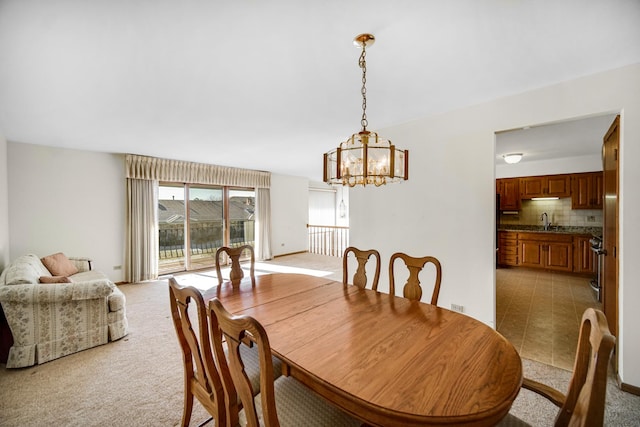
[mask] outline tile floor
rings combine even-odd
[[[572,371],[582,314],[587,307],[602,308],[589,285],[589,279],[568,274],[515,268],[497,268],[496,273],[496,320],[497,330],[511,342],[523,357]]]

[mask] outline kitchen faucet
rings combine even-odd
[[[548,216],[549,215],[545,212],[541,214],[541,219],[543,222],[543,228],[546,232],[548,230],[551,224],[549,221]]]

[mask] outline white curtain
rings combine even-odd
[[[150,157],[129,154],[125,156],[126,168],[126,177],[131,178],[171,182],[188,183],[227,186],[262,188],[269,188],[271,174],[268,172],[229,167],[175,160]]]
[[[309,188],[309,225],[334,226],[336,225],[336,189],[321,189]]]
[[[135,179],[127,178],[127,194],[125,266],[125,280],[130,283],[158,279],[158,258],[157,181],[141,179]]]
[[[256,198],[256,212],[257,216],[256,227],[256,249],[255,253],[257,258],[261,260],[267,260],[272,259],[271,242],[271,225],[270,192],[269,188],[258,188],[255,190]]]

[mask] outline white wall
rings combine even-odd
[[[309,197],[309,182],[308,178],[271,174],[271,188],[270,192],[271,198],[272,220],[272,255],[276,256],[304,251],[308,250],[308,235],[307,228]]]
[[[122,155],[56,148],[20,143],[8,142],[10,250],[12,260],[23,254],[33,253],[41,257],[60,251],[69,256],[87,256],[93,260],[93,267],[104,272],[115,282],[124,280],[122,271],[113,268],[124,264],[125,182],[124,173],[124,159]]]
[[[588,172],[602,171],[602,159],[600,154],[596,155],[584,156],[569,158],[555,159],[544,161],[524,162],[516,164],[507,164],[503,162],[496,163],[496,178],[504,178],[530,176]],[[603,133],[600,137],[605,137]]]
[[[410,178],[408,182],[377,188],[359,188],[350,190],[351,241],[355,246],[379,248],[385,264],[393,252],[401,251],[420,256],[431,255],[438,257],[443,264],[443,278],[439,305],[449,308],[451,303],[464,305],[466,313],[490,325],[495,325],[495,131],[605,113],[622,112],[620,184],[621,196],[619,261],[620,269],[620,334],[619,339],[620,375],[624,383],[640,387],[640,329],[633,325],[640,325],[640,281],[640,192],[631,187],[640,183],[640,63],[506,98],[389,128],[378,130],[380,134],[394,141],[397,146],[410,149]],[[387,272],[384,268],[380,284],[387,283]]]
[[[9,215],[8,206],[9,202],[8,197],[7,144],[6,140],[2,134],[0,134],[0,272],[8,265],[10,260],[9,241]]]
[[[123,281],[123,272],[113,267],[124,265],[125,206],[124,155],[101,153],[8,142],[6,150],[1,150],[0,165],[3,153],[8,153],[8,193],[8,222],[10,226],[10,233],[5,234],[10,250],[6,250],[7,262],[10,254],[12,260],[25,253],[34,253],[40,256],[59,251],[71,256],[88,256],[93,259],[95,268],[105,272],[114,281]],[[307,250],[308,179],[274,174],[272,178],[271,198],[272,216],[272,252],[274,256]],[[2,200],[2,179],[0,175],[0,200]],[[0,256],[5,255],[2,251],[2,239],[0,239]],[[0,227],[2,224],[2,213],[0,209]]]

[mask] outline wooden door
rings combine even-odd
[[[606,252],[603,258],[602,284],[602,296],[603,310],[609,323],[610,330],[613,335],[618,336],[618,260],[617,256],[618,244],[618,185],[619,175],[618,171],[619,163],[619,115],[614,121],[604,137],[603,148],[603,185],[604,191],[603,214],[603,247]]]

